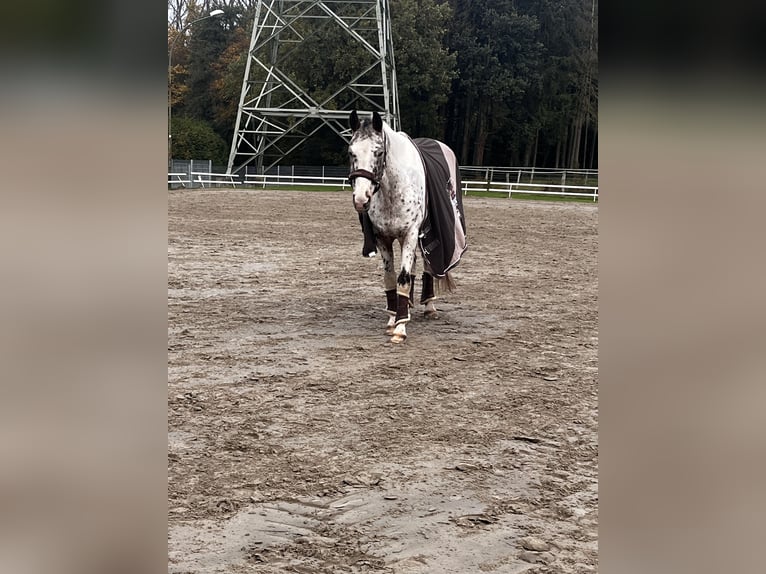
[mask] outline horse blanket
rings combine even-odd
[[[451,149],[436,140],[425,138],[413,139],[422,159],[426,177],[426,214],[419,235],[419,242],[425,261],[425,269],[435,277],[444,277],[448,271],[457,265],[467,247],[466,226],[462,202],[462,186],[455,156]],[[363,256],[373,256],[376,252],[374,230],[368,214],[359,214],[364,236]]]
[[[462,186],[455,156],[451,149],[437,140],[426,138],[418,138],[413,140],[420,153],[424,166],[426,177],[426,215],[419,234],[419,241],[425,261],[425,267],[434,277],[444,277],[447,272],[458,264],[467,247],[465,219],[462,202]]]

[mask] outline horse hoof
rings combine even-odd
[[[385,333],[386,335],[391,336],[394,334],[394,326],[389,326],[391,327],[387,327]]]
[[[407,336],[405,335],[394,334],[391,338],[391,342],[394,344],[398,344],[404,342]]]
[[[424,313],[424,317],[427,319],[436,319],[438,318],[438,314],[436,310],[426,310]]]

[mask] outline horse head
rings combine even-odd
[[[378,112],[374,111],[371,120],[360,121],[355,109],[350,116],[350,125],[352,132],[349,148],[350,173],[349,177],[352,186],[354,207],[359,212],[365,212],[369,207],[369,203],[373,196],[379,189],[386,162],[386,141],[382,119]]]

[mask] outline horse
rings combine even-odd
[[[428,318],[436,317],[434,277],[439,289],[454,290],[455,284],[449,272],[459,261],[467,246],[458,164],[454,152],[442,142],[425,138],[413,140],[404,132],[395,131],[374,111],[371,119],[361,120],[354,109],[349,118],[351,137],[348,147],[350,167],[349,179],[352,187],[354,208],[359,214],[368,244],[371,234],[383,261],[386,310],[389,316],[385,331],[393,344],[402,343],[407,338],[406,325],[411,320],[410,309],[413,305],[416,251],[421,251],[424,266],[420,304],[425,305],[424,316]],[[400,247],[400,273],[395,272],[393,244],[396,239]]]

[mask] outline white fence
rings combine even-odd
[[[598,171],[554,168],[515,167],[482,167],[464,166],[460,168],[463,194],[474,193],[500,194],[509,197],[526,195],[583,198],[598,200]],[[168,187],[215,187],[278,188],[290,187],[294,189],[319,188],[350,190],[347,167],[327,166],[277,166],[264,173],[257,173],[254,168],[249,167],[239,174],[227,174],[224,167],[217,168],[207,161],[188,161],[185,166],[178,160],[174,160],[173,171],[168,172]],[[205,166],[205,171],[199,170],[199,166]]]
[[[225,173],[205,172],[191,172],[194,182],[198,183],[204,188],[206,183],[210,187],[217,186],[234,186],[243,184],[239,180],[239,176]]]
[[[595,181],[597,187],[598,175],[598,170],[586,169],[551,168],[523,167],[494,167],[490,166],[484,167],[462,166],[460,170],[462,180],[480,180],[509,183],[514,182],[518,184],[523,183],[531,183],[543,181],[550,183],[556,183],[563,186],[574,185],[592,186]]]
[[[590,198],[595,202],[598,198],[598,186],[557,185],[557,184],[542,183],[490,182],[478,180],[462,181],[462,189],[464,196],[469,192],[495,193],[506,194],[509,199],[514,193],[517,195],[523,194],[532,195],[551,195]]]
[[[297,186],[322,187],[328,187],[342,190],[351,189],[350,183],[347,177],[338,177],[324,176],[320,178],[313,176],[309,176],[254,174],[245,174],[245,182],[250,186],[263,188],[268,187],[290,186],[293,187]]]

